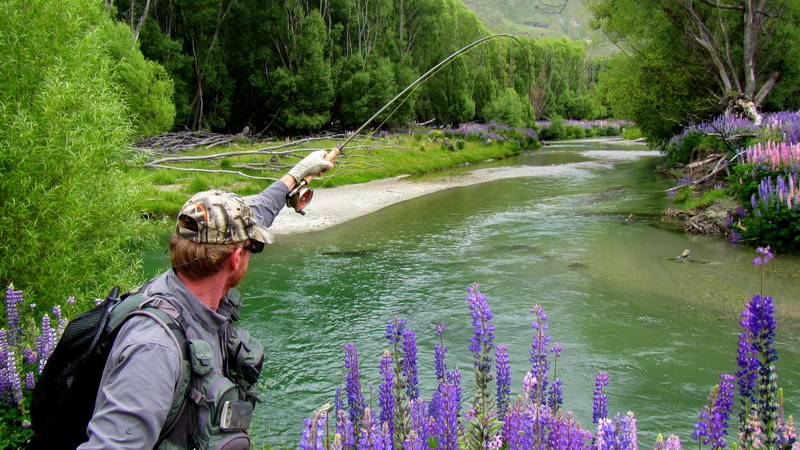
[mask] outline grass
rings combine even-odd
[[[521,149],[516,142],[496,140],[489,142],[436,138],[426,134],[395,134],[384,138],[365,141],[354,140],[343,149],[345,153],[337,158],[334,169],[312,182],[311,187],[331,187],[340,185],[360,183],[407,174],[419,174],[464,164],[508,157],[519,153]],[[271,183],[271,179],[255,179],[236,174],[165,169],[139,168],[149,187],[142,192],[137,209],[150,216],[172,216],[192,194],[202,190],[219,189],[234,192],[241,195],[250,195],[258,193]],[[278,179],[303,156],[317,149],[328,149],[341,144],[344,140],[322,139],[304,142],[294,147],[280,151],[293,150],[291,154],[272,155],[266,154],[233,156],[207,161],[196,161],[179,167],[210,171],[219,170],[240,171],[248,175]],[[256,150],[283,144],[283,143],[238,144],[227,147],[200,148],[180,154],[184,156],[211,155],[243,150]],[[268,162],[273,169],[267,170],[244,169],[238,166],[261,164]]]

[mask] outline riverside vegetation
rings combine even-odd
[[[423,399],[417,375],[419,363],[415,332],[400,318],[390,321],[387,328],[388,347],[380,361],[380,376],[376,399],[371,398],[372,388],[366,390],[367,380],[362,379],[356,344],[345,344],[344,385],[335,393],[333,407],[326,405],[305,422],[299,447],[307,449],[476,448],[499,449],[566,448],[635,449],[639,446],[634,412],[609,413],[605,388],[612,382],[602,370],[596,377],[591,428],[582,426],[563,406],[563,387],[558,375],[558,359],[564,349],[549,336],[548,316],[541,306],[533,306],[531,368],[525,375],[520,395],[512,396],[508,346],[494,344],[493,314],[485,296],[476,285],[468,289],[467,299],[474,332],[468,346],[474,358],[473,369],[463,373],[459,367],[448,367],[444,325],[437,326],[438,343],[434,349],[434,363],[437,380],[429,401]],[[762,291],[744,304],[736,360],[739,369],[733,374],[720,374],[720,381],[711,388],[707,401],[698,398],[698,423],[687,432],[700,448],[797,448],[794,419],[782,409],[783,390],[778,387],[776,365],[774,299],[763,294],[763,286],[767,265],[774,256],[769,247],[759,247],[753,264],[760,268]],[[0,448],[21,446],[30,435],[28,410],[32,387],[67,323],[65,310],[75,312],[73,297],[37,318],[31,300],[9,285],[5,294],[5,327],[0,330]],[[661,449],[681,449],[681,439],[676,435],[658,438],[653,447]],[[467,376],[474,379],[474,389],[466,389]]]
[[[632,123],[622,120],[602,120],[588,121],[566,120],[556,118],[550,121],[538,121],[530,128],[509,126],[498,122],[461,124],[457,127],[434,128],[417,126],[397,132],[380,131],[373,136],[356,137],[336,161],[336,166],[330,173],[316,179],[313,185],[327,187],[357,183],[403,175],[418,174],[458,165],[508,157],[540,146],[540,139],[569,139],[602,136],[617,136],[632,128]],[[183,152],[178,156],[165,158],[154,149],[150,155],[141,150],[145,168],[140,171],[141,178],[148,180],[137,209],[159,216],[166,216],[178,211],[185,200],[195,192],[212,188],[231,190],[243,195],[256,194],[263,189],[266,181],[277,179],[307,152],[318,149],[329,149],[345,140],[350,135],[342,135],[298,140],[297,144],[265,141],[254,142],[242,137],[235,145],[220,147],[201,147]],[[150,170],[153,161],[166,161],[155,170]],[[165,163],[176,170],[162,170]]]
[[[736,116],[721,116],[713,121],[690,125],[670,141],[665,152],[667,164],[679,181],[677,186],[668,192],[678,206],[696,215],[721,203],[727,205],[720,213],[715,231],[728,236],[731,241],[759,245],[766,245],[783,252],[797,252],[800,248],[800,180],[797,175],[800,168],[800,112],[788,111],[766,115],[761,124]],[[686,231],[702,230],[701,225],[689,219]],[[726,198],[733,201],[725,203]]]
[[[639,447],[635,415],[632,411],[610,414],[604,389],[611,383],[606,372],[597,373],[593,400],[592,427],[583,427],[564,409],[557,362],[563,350],[560,344],[551,342],[547,315],[539,304],[533,307],[532,340],[530,355],[531,369],[525,374],[521,392],[517,397],[512,396],[508,346],[495,345],[491,307],[477,284],[469,288],[467,298],[474,333],[468,345],[475,360],[471,371],[447,366],[443,324],[437,326],[436,334],[441,340],[434,347],[433,362],[437,381],[427,402],[421,395],[417,375],[419,363],[415,332],[401,318],[389,322],[386,333],[388,344],[379,363],[381,379],[369,384],[368,391],[360,373],[358,352],[354,343],[345,344],[343,384],[333,396],[333,406],[327,404],[306,421],[299,447],[305,449],[421,449],[425,448],[514,449],[550,448],[557,449],[634,449]],[[785,415],[782,406],[783,391],[777,387],[774,300],[761,292],[744,305],[736,359],[739,368],[734,375],[721,374],[719,383],[713,386],[705,404],[698,398],[699,419],[693,430],[686,430],[699,448],[796,448],[796,435],[793,418]],[[683,447],[679,436],[658,437],[654,449],[678,449]],[[758,249],[759,256],[752,261],[761,269],[762,281],[767,264],[774,256],[768,247]]]

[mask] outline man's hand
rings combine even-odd
[[[317,176],[333,167],[333,163],[326,160],[323,158],[328,154],[323,150],[319,150],[310,154],[298,163],[288,172],[296,181],[298,183],[309,175]]]

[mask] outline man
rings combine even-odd
[[[196,194],[182,207],[170,245],[172,268],[141,287],[147,300],[176,318],[185,335],[191,355],[191,369],[185,366],[182,346],[163,324],[146,316],[132,316],[121,326],[104,369],[93,415],[87,428],[88,440],[78,448],[197,448],[208,447],[232,449],[249,448],[249,440],[244,432],[249,422],[248,400],[236,394],[238,384],[230,380],[240,350],[254,348],[248,334],[233,326],[241,301],[235,288],[245,275],[253,253],[259,253],[272,239],[267,229],[285,204],[288,192],[307,175],[317,175],[334,166],[324,159],[326,152],[320,150],[307,156],[280,179],[250,200],[249,205],[238,195],[219,191],[207,191]],[[174,399],[185,393],[187,398],[176,411]],[[188,368],[193,374],[187,390],[183,375]],[[233,425],[224,426],[222,416],[230,420]],[[260,359],[255,370],[255,379],[260,371]],[[177,417],[167,426],[167,416]]]

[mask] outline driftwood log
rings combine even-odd
[[[271,142],[263,147],[249,150],[232,150],[202,155],[185,155],[180,153],[199,148],[211,148],[217,146],[234,145],[242,139],[248,139],[248,145],[253,142],[244,134],[229,135],[204,132],[191,132],[187,131],[162,134],[145,139],[134,146],[134,151],[141,155],[143,167],[183,171],[233,174],[247,178],[256,179],[275,180],[275,177],[254,175],[242,171],[275,171],[282,172],[291,168],[294,162],[319,149],[309,144],[323,140],[344,140],[350,136],[338,135],[305,138],[293,141],[287,140],[282,143]],[[358,136],[350,141],[347,150],[348,155],[337,160],[337,174],[352,172],[365,167],[380,167],[378,157],[372,155],[376,149],[386,152],[400,151],[402,147],[389,141],[368,136]],[[214,168],[202,168],[190,166],[201,161],[224,160],[228,157],[255,155],[263,156],[263,161],[230,164],[226,167]]]

